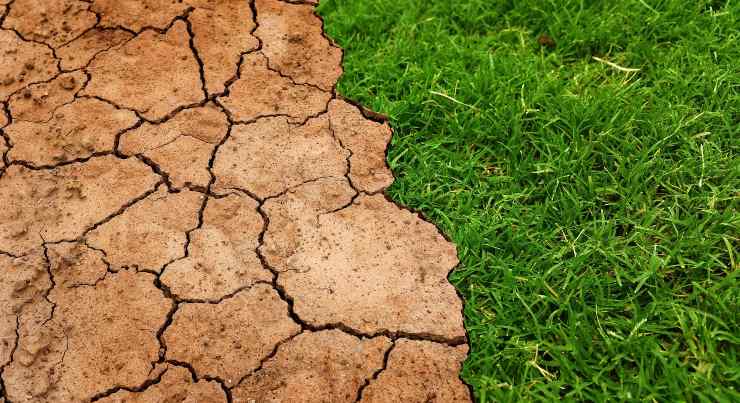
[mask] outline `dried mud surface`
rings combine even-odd
[[[470,402],[470,390],[458,377],[468,349],[460,298],[446,278],[458,262],[455,248],[431,223],[383,196],[394,179],[384,157],[392,132],[386,120],[335,94],[343,53],[325,34],[312,0],[0,0],[0,403],[37,402]]]

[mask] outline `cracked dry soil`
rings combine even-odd
[[[341,72],[342,51],[324,36],[322,21],[314,12],[315,0],[0,0],[0,369],[0,402],[468,402],[472,397],[458,375],[468,347],[461,313],[462,303],[446,276],[458,264],[455,247],[417,214],[392,203],[382,192],[394,181],[384,156],[392,132],[385,120],[338,96],[334,89]]]

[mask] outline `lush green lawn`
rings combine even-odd
[[[480,401],[625,400],[666,401],[740,401],[740,94],[740,1],[700,0],[549,0],[321,0],[328,33],[346,49],[345,72],[339,92],[389,116],[396,131],[388,158],[398,178],[389,194],[398,201],[423,211],[456,241],[463,264],[451,277],[467,301],[465,312],[472,350],[463,375]]]

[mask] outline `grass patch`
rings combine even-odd
[[[485,0],[445,1],[413,0],[321,0],[328,34],[346,49],[345,70],[339,92],[389,116],[396,131],[388,159],[398,179],[389,192],[395,200],[423,211],[457,242],[462,264],[450,278],[466,298],[465,316],[472,349],[462,377],[474,387],[477,401],[628,400],[655,401],[740,401],[740,289],[738,280],[740,233],[740,1],[628,0],[593,1]]]

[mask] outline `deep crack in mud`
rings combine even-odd
[[[458,376],[468,348],[461,312],[462,302],[446,276],[458,263],[454,245],[420,215],[393,203],[383,193],[394,180],[384,157],[392,132],[385,119],[335,94],[343,52],[326,37],[313,0],[0,0],[0,403],[41,402],[469,402],[472,396]]]

